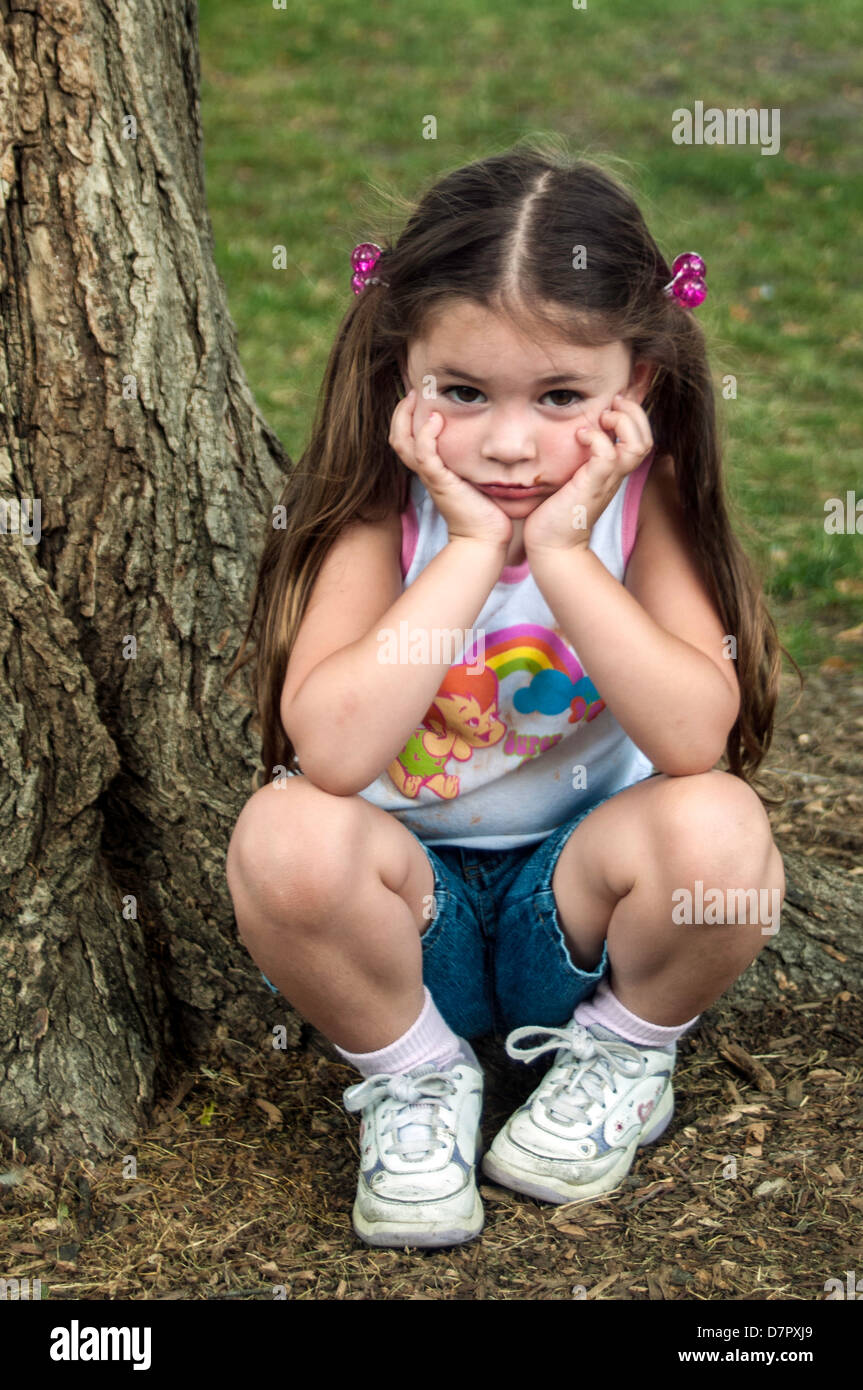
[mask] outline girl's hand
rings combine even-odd
[[[618,490],[624,478],[641,464],[654,444],[649,420],[639,404],[618,395],[613,398],[612,407],[600,413],[600,428],[589,424],[576,427],[576,438],[591,449],[590,456],[567,483],[548,498],[525,519],[523,537],[526,552],[535,554],[543,550],[565,550],[588,546],[593,527]]]
[[[506,553],[512,536],[512,521],[498,505],[445,465],[437,452],[436,440],[441,431],[444,416],[434,411],[414,435],[413,422],[417,398],[416,390],[412,389],[397,405],[393,415],[388,442],[405,465],[418,475],[447,523],[450,538],[457,537],[475,539],[492,545]]]

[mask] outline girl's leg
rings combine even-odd
[[[340,797],[327,794],[301,776],[257,791],[239,816],[228,851],[227,875],[240,933],[254,960],[297,1010],[337,1046],[365,1078],[343,1093],[345,1108],[361,1112],[359,1177],[353,1211],[354,1230],[371,1246],[447,1246],[472,1239],[482,1231],[484,1217],[473,1168],[480,1141],[482,1074],[471,1047],[451,1031],[423,987],[421,934],[429,924],[422,909],[434,894],[434,871],[419,842],[395,819],[358,796]]]
[[[235,827],[227,855],[227,877],[240,934],[255,962],[303,1017],[339,1047],[355,1054],[387,1047],[413,1026],[423,1008],[421,933],[430,925],[422,910],[434,889],[433,869],[418,842],[393,817],[358,796],[342,797],[326,793],[303,777],[291,777],[282,787],[271,783],[257,791],[245,805]]]
[[[595,969],[607,937],[611,983],[616,1000],[639,1018],[661,1026],[679,1026],[704,1010],[746,969],[779,926],[778,907],[785,895],[783,861],[772,839],[767,815],[755,792],[739,779],[717,770],[702,774],[682,777],[655,776],[620,793],[588,815],[564,844],[551,882],[560,921],[575,963],[584,969]],[[744,902],[746,890],[758,890],[759,903],[778,910],[773,921],[727,923],[723,924],[678,923],[672,919],[684,889],[697,901],[697,880],[706,901],[712,888],[721,890],[723,903]]]

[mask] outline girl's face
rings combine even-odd
[[[408,352],[406,389],[417,388],[414,433],[436,410],[445,420],[435,443],[442,461],[457,474],[481,489],[489,484],[524,485],[531,491],[523,497],[506,498],[493,491],[488,494],[513,518],[526,517],[544,498],[564,485],[589,458],[589,448],[576,440],[576,429],[585,422],[595,426],[618,392],[641,405],[650,383],[653,367],[644,361],[633,368],[631,350],[619,340],[594,348],[573,346],[546,333],[523,337],[509,321],[472,302],[461,299],[437,318],[425,337],[413,341]]]

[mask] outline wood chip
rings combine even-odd
[[[789,1186],[787,1178],[778,1178],[761,1182],[755,1189],[753,1195],[757,1197],[771,1195],[784,1187]],[[759,1237],[759,1244],[761,1243]]]
[[[621,1279],[632,1277],[632,1271],[627,1272],[615,1273],[601,1280],[599,1284],[588,1288],[588,1297],[595,1299],[603,1292]]]
[[[785,1095],[788,1103],[795,1106],[799,1106],[803,1098],[803,1083],[798,1077],[789,1082],[785,1089]]]
[[[264,1113],[267,1117],[268,1121],[268,1128],[285,1123],[282,1111],[277,1106],[266,1100],[256,1097],[254,1102]]]
[[[717,1042],[717,1049],[721,1056],[757,1086],[759,1090],[766,1092],[773,1091],[776,1086],[775,1079],[766,1067],[740,1046],[721,1037]]]
[[[126,1203],[139,1201],[153,1193],[155,1189],[152,1185],[139,1183],[110,1195],[107,1199],[118,1206]]]
[[[53,1235],[61,1230],[61,1222],[55,1218],[49,1217],[45,1217],[33,1221],[31,1225],[31,1229],[34,1234],[41,1235]]]
[[[676,1185],[674,1179],[658,1180],[646,1187],[638,1189],[633,1196],[633,1201],[628,1205],[632,1208],[639,1206],[656,1196],[673,1189]]]
[[[761,1112],[766,1108],[764,1104],[758,1103],[736,1106],[724,1116],[720,1117],[715,1121],[716,1127],[723,1127],[728,1124],[737,1122],[744,1114]]]

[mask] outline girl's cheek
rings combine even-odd
[[[560,475],[561,486],[571,478],[577,470],[587,462],[590,454],[589,444],[576,434],[580,427],[594,426],[595,422],[588,414],[582,414],[567,422],[565,429],[559,431],[554,439],[549,441],[547,454],[543,451],[544,456],[553,461]]]
[[[577,432],[582,429],[597,429],[599,422],[599,412],[591,411],[580,414],[572,423],[572,438],[580,461],[586,461],[590,451],[590,444]]]
[[[591,410],[582,411],[575,419],[573,423],[574,430],[583,427],[589,427],[594,428],[598,425],[598,421],[601,411]]]
[[[464,450],[459,448],[458,429],[452,420],[447,418],[445,412],[440,412],[444,419],[444,424],[440,429],[435,442],[438,455],[447,467],[453,468],[459,457],[464,457]]]

